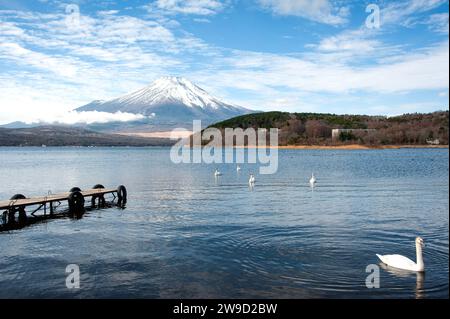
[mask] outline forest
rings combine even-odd
[[[256,113],[237,117],[209,126],[220,129],[231,128],[240,128],[244,129],[251,128],[279,128],[279,145],[336,145],[357,144],[374,146],[389,145],[425,145],[438,140],[440,145],[448,145],[449,111],[439,111],[425,114],[421,113],[406,114],[399,116],[390,117],[384,116],[347,115],[308,113],[267,112],[263,113]],[[332,139],[332,129],[354,129],[354,132],[342,132],[337,139]]]

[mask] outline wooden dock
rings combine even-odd
[[[69,197],[71,193],[67,191],[67,193],[56,194],[40,197],[28,198],[24,199],[12,200],[8,200],[0,201],[0,210],[8,209],[12,207],[29,206],[54,203],[57,202],[68,201]],[[118,191],[115,189],[91,189],[93,190],[83,191],[81,193],[85,199],[87,197],[98,196],[103,196],[107,194],[113,194]]]
[[[106,188],[102,185],[98,184],[92,188],[84,191],[77,187],[72,188],[69,192],[57,194],[50,194],[46,196],[28,198],[20,194],[14,195],[11,199],[0,201],[0,211],[2,223],[0,223],[0,231],[5,228],[12,228],[6,226],[27,224],[32,219],[52,218],[56,213],[58,208],[65,202],[68,204],[65,212],[78,215],[83,214],[86,209],[85,202],[88,197],[90,200],[90,208],[102,208],[107,206],[105,198],[106,195],[113,195],[112,203],[123,208],[127,201],[127,189],[122,185],[116,189]],[[39,216],[35,215],[39,213]],[[4,209],[5,211],[1,214]]]

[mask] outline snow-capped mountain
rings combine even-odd
[[[137,91],[109,101],[94,101],[89,104],[77,109],[77,111],[94,111],[115,113],[120,111],[121,112],[140,114],[153,117],[155,123],[164,125],[175,126],[183,123],[192,125],[192,120],[201,120],[206,124],[253,112],[247,109],[222,102],[188,80],[180,77],[163,77],[153,82],[152,84]]]

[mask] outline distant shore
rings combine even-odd
[[[248,146],[242,147],[238,146],[235,148],[270,148],[287,149],[310,150],[369,150],[392,149],[404,149],[408,148],[415,149],[419,148],[438,149],[447,149],[450,147],[447,145],[387,145],[371,146],[355,144],[349,145],[337,145],[333,146],[331,145],[327,146],[317,145],[291,145],[274,147],[272,146],[263,147],[257,146]]]
[[[279,147],[269,146],[264,147],[258,146],[236,146],[233,148],[243,148],[247,149],[252,148],[265,148],[272,149],[276,148],[282,150],[282,149],[291,150],[372,150],[395,149],[447,149],[450,147],[447,145],[390,145],[376,146],[354,145],[325,146],[319,145],[290,145],[288,146],[277,146]],[[155,147],[172,147],[169,145],[154,145],[150,146],[142,145],[138,146],[132,145],[95,145],[91,146],[81,145],[52,145],[48,146],[44,145],[0,145],[1,148],[15,148],[19,147],[40,148],[56,148],[60,147],[79,148],[87,148],[106,147],[121,148],[138,147],[136,148]]]

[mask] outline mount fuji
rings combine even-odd
[[[158,79],[148,86],[136,91],[115,99],[107,101],[94,101],[75,110],[78,112],[83,112],[92,111],[114,113],[119,112],[144,115],[147,119],[125,124],[122,123],[121,128],[128,131],[138,130],[139,131],[147,130],[170,129],[178,127],[192,128],[192,120],[202,120],[202,125],[208,125],[212,123],[241,115],[252,113],[254,111],[241,107],[225,103],[207,93],[206,91],[184,78],[178,77],[163,77]],[[100,126],[96,129],[102,129]],[[115,130],[120,129],[116,127]]]

